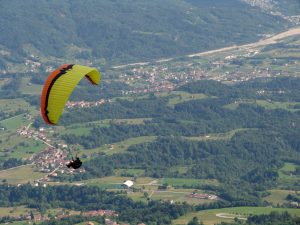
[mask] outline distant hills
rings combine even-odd
[[[95,0],[84,1],[74,0],[55,0],[51,1],[43,0],[38,1],[30,0],[25,1],[19,0],[1,0],[0,5],[0,69],[8,69],[18,64],[24,64],[25,60],[33,56],[38,61],[43,63],[52,57],[50,61],[59,63],[69,61],[80,60],[97,61],[104,65],[133,62],[175,56],[217,48],[234,44],[245,43],[259,39],[264,35],[283,30],[294,25],[294,23],[280,16],[272,14],[266,10],[239,0],[151,0],[124,0],[120,1],[106,0],[99,1]],[[293,10],[286,7],[285,12]]]
[[[298,23],[299,25],[300,2],[297,0],[240,0],[242,1],[253,6],[260,8],[264,11],[268,13],[273,15],[277,15],[281,17],[294,23]],[[297,20],[296,16],[297,17],[299,18]]]

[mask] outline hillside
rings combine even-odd
[[[282,30],[295,24],[275,15],[270,14],[238,0],[195,1],[189,0],[184,1],[174,0],[137,1],[129,0],[118,2],[106,0],[102,1],[92,0],[88,2],[66,0],[58,1],[51,1],[41,0],[37,5],[36,1],[30,0],[25,2],[20,0],[12,1],[2,0],[0,10],[0,25],[1,29],[0,48],[1,59],[0,68],[9,71],[19,70],[24,72],[23,66],[26,59],[41,63],[45,66],[53,66],[53,62],[58,63],[79,60],[87,62],[104,64],[132,62],[179,55],[223,47],[233,44],[244,43],[256,40],[264,35]]]
[[[21,98],[1,99],[0,139],[1,143],[0,179],[3,184],[0,188],[3,193],[0,204],[2,210],[11,217],[16,209],[8,209],[13,206],[25,207],[27,214],[32,211],[50,215],[60,208],[77,212],[81,211],[105,209],[115,210],[120,213],[120,220],[128,222],[153,222],[171,224],[171,220],[179,219],[190,220],[196,214],[208,221],[222,221],[215,213],[237,214],[242,213],[250,214],[255,211],[271,212],[274,206],[289,207],[300,203],[298,191],[300,178],[299,125],[300,102],[299,95],[300,79],[295,77],[263,78],[227,85],[213,80],[192,82],[177,88],[173,91],[114,97],[99,106],[77,105],[67,108],[62,117],[59,126],[47,127],[36,115],[35,107]],[[70,157],[78,152],[84,162],[81,170],[75,171],[69,170],[64,166]],[[134,180],[134,187],[126,192],[122,187],[123,180]],[[270,206],[253,210],[248,207],[228,209],[223,208],[237,206]],[[220,208],[220,210],[207,212],[202,210]],[[8,89],[1,89],[2,93],[10,94]],[[35,187],[36,183],[50,187]],[[294,215],[299,215],[299,210],[293,209]],[[25,89],[22,83],[16,88]],[[282,212],[286,208],[279,208],[275,210]],[[66,219],[72,219],[73,212]]]
[[[299,16],[300,10],[300,2],[297,0],[240,0],[252,6],[257,7],[266,12],[272,15],[276,15],[282,18],[295,24],[299,24],[300,22],[300,14]]]
[[[26,0],[0,1],[0,224],[83,225],[90,221],[96,225],[113,224],[123,225],[134,224],[160,225],[183,224],[197,224],[197,218],[206,225],[210,225],[227,222],[221,225],[263,224],[270,219],[274,223],[298,223],[300,214],[300,36],[298,0],[100,0]],[[66,63],[77,63],[94,66],[101,70],[101,85],[91,86],[87,79],[82,80],[71,95],[57,126],[47,126],[40,115],[40,99],[43,85],[48,74],[57,66]],[[76,154],[84,163],[75,171],[65,166]]]

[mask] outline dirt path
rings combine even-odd
[[[26,113],[22,113],[15,116],[11,117],[10,117],[0,121],[0,123],[1,123],[8,120],[18,117],[25,114]]]
[[[12,170],[23,167],[30,165],[33,165],[33,163],[28,163],[30,164],[26,164],[14,167],[8,168],[9,169],[0,170],[1,173],[4,172],[11,170]]]
[[[215,215],[220,218],[232,219],[236,218],[240,220],[247,220],[247,218],[243,217],[240,215],[231,214],[225,213],[219,213]]]

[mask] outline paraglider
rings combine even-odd
[[[72,160],[66,165],[69,169],[70,167],[74,169],[78,169],[82,164],[81,160],[77,157],[77,156],[76,154],[76,159],[74,160],[72,156]]]
[[[97,69],[90,67],[80,65],[72,64],[65,64],[52,72],[47,79],[44,85],[42,93],[41,102],[41,113],[44,120],[47,124],[51,125],[55,125],[57,124],[62,113],[63,113],[64,107],[71,94],[77,85],[83,77],[86,77],[92,84],[97,85],[100,83],[100,73]]]
[[[65,105],[71,94],[77,85],[83,77],[86,77],[92,84],[97,85],[100,83],[100,74],[98,70],[94,68],[80,65],[72,64],[65,64],[52,72],[47,79],[44,85],[41,98],[41,113],[44,120],[47,124],[52,125],[56,125],[58,122],[60,117],[63,112]],[[80,159],[76,156],[76,160],[72,159],[66,166],[69,168],[77,169],[81,167],[82,163]]]

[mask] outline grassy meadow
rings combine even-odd
[[[289,202],[286,199],[286,198],[289,194],[294,195],[298,194],[293,190],[281,190],[275,189],[273,190],[269,190],[270,194],[270,195],[264,198],[264,200],[275,205],[279,204],[280,205],[287,203]]]
[[[43,177],[46,174],[35,171],[35,170],[34,166],[30,165],[24,165],[22,166],[21,166],[10,169],[0,171],[0,179],[2,182],[6,182],[12,184],[16,184],[14,185],[30,182],[32,183],[33,181]]]
[[[240,216],[238,217],[246,218],[251,215],[255,215],[268,214],[274,211],[278,212],[282,212],[286,211],[295,216],[300,216],[300,209],[290,208],[282,208],[262,207],[235,207],[231,208],[216,209],[210,210],[204,210],[196,212],[193,212],[183,216],[173,221],[173,225],[185,225],[194,217],[196,217],[206,225],[213,225],[217,223],[221,223],[222,221],[227,222],[233,222],[235,216]],[[234,218],[222,218],[217,216],[217,214],[223,214]]]

